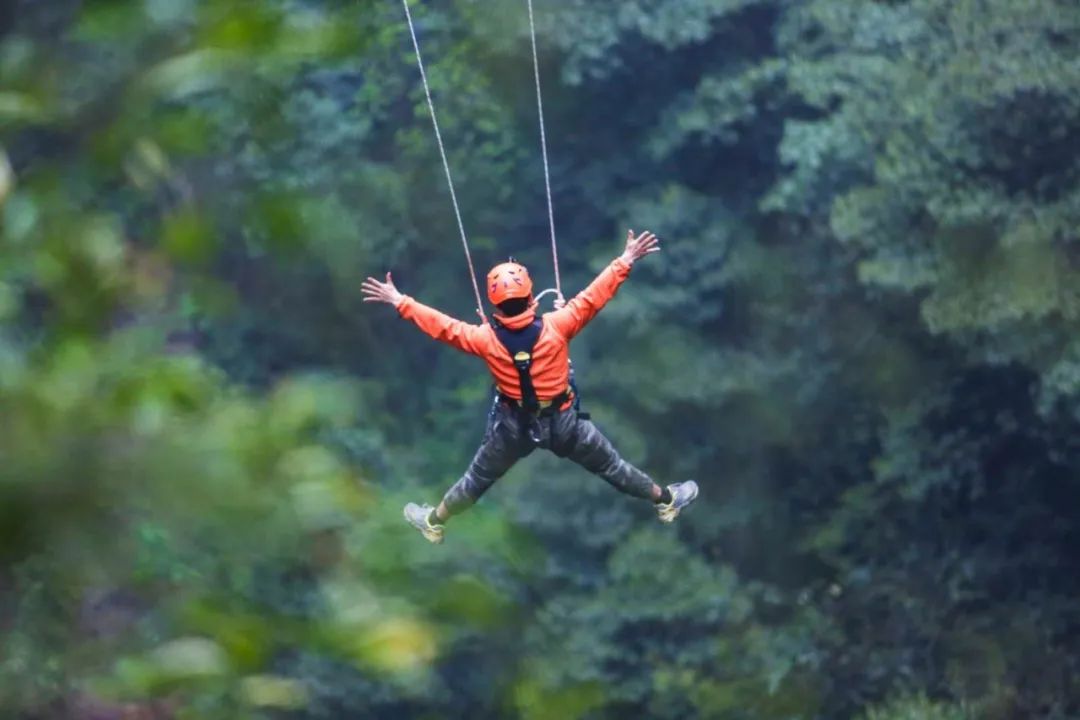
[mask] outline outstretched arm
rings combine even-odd
[[[431,337],[470,354],[483,354],[485,330],[483,326],[470,325],[423,304],[410,297],[399,292],[393,282],[391,274],[387,273],[385,282],[381,282],[370,276],[362,283],[363,302],[380,302],[393,305],[403,318],[410,320]]]
[[[571,300],[546,317],[568,340],[580,332],[615,295],[618,289],[629,275],[630,269],[637,260],[660,250],[659,239],[652,233],[647,231],[636,236],[631,229],[627,237],[626,247],[623,253],[617,258],[584,290]]]

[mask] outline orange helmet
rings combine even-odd
[[[533,287],[532,281],[527,270],[523,265],[512,260],[495,266],[487,275],[487,294],[489,299],[495,306],[511,299],[524,298],[531,296]]]

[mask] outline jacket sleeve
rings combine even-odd
[[[545,316],[564,337],[571,339],[582,330],[615,295],[623,282],[628,278],[631,266],[620,257],[611,262],[593,281],[588,287],[568,302],[566,306]]]
[[[484,325],[472,325],[451,317],[435,309],[425,305],[408,296],[404,296],[396,306],[401,317],[411,321],[425,333],[435,339],[452,346],[464,352],[475,355],[482,355],[487,347],[487,331]]]

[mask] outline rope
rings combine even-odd
[[[457,199],[446,152],[441,134],[427,77],[423,63],[416,31],[409,7],[408,0],[402,0],[418,65],[433,126],[449,189],[454,211],[468,266],[477,304],[477,311],[486,323],[487,319],[483,311],[483,307],[477,279]]]
[[[532,0],[527,0],[537,102],[541,141],[548,214],[557,298],[562,299],[561,284],[552,197],[543,108],[535,26]]]

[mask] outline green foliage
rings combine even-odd
[[[482,430],[490,385],[472,359],[439,350],[384,310],[360,303],[359,280],[391,269],[402,290],[461,317],[472,317],[469,283],[399,5],[278,0],[17,3],[0,35],[0,673],[0,705],[13,717],[89,716],[167,706],[181,717],[860,718],[879,720],[1074,716],[1079,701],[1075,556],[1080,407],[1076,230],[1080,221],[1080,8],[1068,1],[675,0],[535,3],[564,287],[573,293],[614,256],[627,227],[656,229],[665,243],[573,346],[586,406],[627,457],[665,482],[695,476],[704,493],[675,528],[656,529],[653,514],[574,466],[535,456],[513,470],[433,549],[400,520],[404,501],[433,501],[462,471]],[[516,3],[412,3],[478,269],[513,253],[551,285],[526,10]]]
[[[967,720],[970,716],[962,707],[934,702],[923,696],[915,696],[908,698],[899,698],[877,708],[870,709],[863,717],[867,720]]]
[[[780,154],[795,172],[775,187],[765,207],[831,210],[831,226],[839,239],[858,247],[865,257],[858,268],[862,282],[902,290],[929,289],[923,308],[924,320],[933,333],[1041,322],[1049,316],[1074,316],[1068,247],[1080,208],[1074,196],[1075,168],[1065,158],[1078,141],[1072,128],[1079,112],[1074,44],[1080,34],[1080,17],[1069,3],[1037,2],[1023,8],[1008,2],[866,4],[862,6],[827,1],[804,4],[783,30],[784,47],[803,62],[790,65],[791,90],[822,115],[813,121],[788,124]]]

